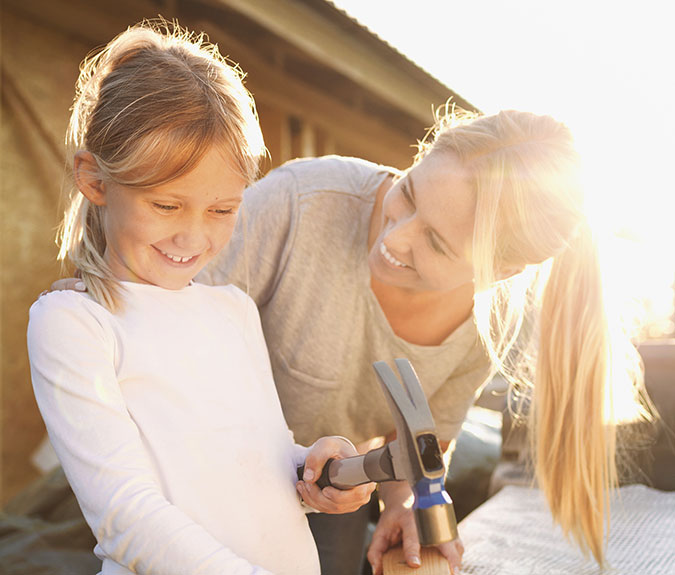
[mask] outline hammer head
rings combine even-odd
[[[413,508],[421,545],[434,545],[457,538],[457,527],[452,501],[444,487],[445,468],[430,409],[416,373],[408,360],[396,358],[395,362],[401,377],[400,381],[385,362],[375,362],[374,367],[386,398],[396,426],[397,438],[390,447],[396,479],[405,479],[410,485],[415,497]]]

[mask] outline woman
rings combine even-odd
[[[583,213],[583,194],[578,178],[579,160],[568,128],[548,117],[509,111],[486,117],[441,116],[428,142],[423,143],[412,167],[403,173],[355,159],[333,157],[295,161],[278,168],[247,191],[244,208],[231,244],[199,279],[211,283],[236,283],[258,303],[284,413],[299,442],[310,442],[324,434],[344,434],[365,450],[394,428],[370,367],[372,361],[408,357],[419,374],[445,448],[455,438],[476,391],[494,369],[521,386],[537,382],[532,411],[537,477],[562,528],[601,562],[607,488],[616,483],[612,418],[605,406],[610,372],[612,386],[624,384],[632,391],[641,381],[635,350],[610,330],[603,298],[599,263],[592,231]],[[411,496],[407,485],[395,483],[379,486],[384,507],[368,555],[375,572],[380,573],[382,552],[402,538],[408,564],[419,565],[419,549],[411,511],[403,503]],[[343,562],[359,555],[352,549],[325,550],[337,540],[333,517],[312,517],[325,574],[358,572]],[[459,563],[461,544],[444,544],[441,550],[453,566]],[[363,532],[350,525],[346,530],[359,544]],[[520,330],[528,311],[528,330]]]
[[[508,110],[489,117],[443,115],[408,171],[401,173],[357,159],[333,157],[295,161],[276,169],[248,190],[232,242],[198,279],[213,284],[235,283],[250,294],[259,307],[277,387],[288,424],[301,444],[336,433],[351,438],[363,452],[394,432],[391,418],[371,370],[372,361],[406,357],[413,363],[427,395],[444,449],[454,440],[477,389],[496,370],[521,389],[533,387],[531,423],[537,478],[555,517],[565,531],[601,563],[608,489],[616,484],[613,409],[608,398],[635,394],[642,381],[637,354],[624,334],[610,328],[594,234],[584,214],[583,192],[578,179],[579,161],[569,129],[549,117]],[[409,566],[419,565],[419,547],[406,484],[390,483],[379,486],[383,509],[367,556],[376,574],[381,573],[383,552],[401,540]],[[358,572],[368,511],[363,509],[339,518],[317,514],[309,519],[319,546],[323,574]],[[463,547],[458,541],[439,546],[453,567],[459,564]]]

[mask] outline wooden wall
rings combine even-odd
[[[357,156],[402,168],[408,167],[414,152],[413,143],[423,136],[432,119],[432,104],[441,105],[449,94],[418,70],[407,74],[403,60],[389,62],[377,49],[376,40],[344,19],[339,26],[309,8],[320,3],[303,0],[182,0],[3,0],[2,5],[2,123],[0,262],[0,338],[0,505],[38,475],[29,458],[45,434],[32,394],[25,344],[28,309],[40,292],[59,276],[54,238],[60,216],[59,197],[63,185],[64,161],[63,139],[80,60],[94,47],[102,45],[128,26],[146,17],[175,17],[191,30],[205,30],[220,49],[248,73],[247,86],[255,96],[265,137],[272,158],[268,168],[294,157],[335,153]],[[330,46],[318,46],[324,37],[330,40]],[[306,33],[297,25],[312,26]]]

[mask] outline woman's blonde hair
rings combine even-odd
[[[608,495],[617,484],[614,411],[612,400],[621,395],[619,388],[627,389],[635,401],[643,384],[639,358],[626,333],[613,328],[608,310],[596,240],[584,213],[584,200],[580,178],[580,163],[569,129],[550,117],[512,111],[482,117],[446,110],[425,142],[421,143],[417,161],[429,153],[455,153],[469,170],[476,196],[473,248],[475,283],[474,316],[480,335],[496,369],[518,389],[535,384],[529,413],[537,478],[556,520],[584,551],[590,550],[599,563],[603,562],[605,520],[609,520]]]
[[[87,57],[82,63],[66,139],[69,166],[73,166],[75,155],[79,150],[93,154],[102,180],[139,188],[154,187],[168,182],[190,171],[213,145],[221,146],[232,159],[239,174],[250,184],[257,177],[259,162],[265,150],[253,99],[242,83],[244,74],[220,55],[217,46],[209,43],[204,34],[194,35],[173,22],[158,19],[137,24],[114,38],[104,49]],[[90,295],[113,312],[119,305],[120,284],[114,277],[104,259],[106,244],[103,223],[103,208],[92,204],[73,186],[69,193],[67,210],[61,226],[59,260],[70,260],[83,280]]]

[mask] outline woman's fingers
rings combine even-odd
[[[456,539],[456,540],[437,545],[437,547],[443,556],[447,559],[451,569],[451,572],[454,573],[459,570],[464,551],[464,547],[460,539]]]
[[[378,522],[368,550],[367,557],[371,565],[374,575],[382,575],[383,563],[383,555],[389,548],[401,542],[406,521],[405,515],[407,511],[402,507],[392,505],[382,513]]]
[[[65,278],[54,281],[51,285],[50,289],[45,292],[42,292],[43,294],[52,291],[59,291],[70,290],[79,291],[83,292],[86,291],[86,287],[84,283],[81,279],[75,278]]]

